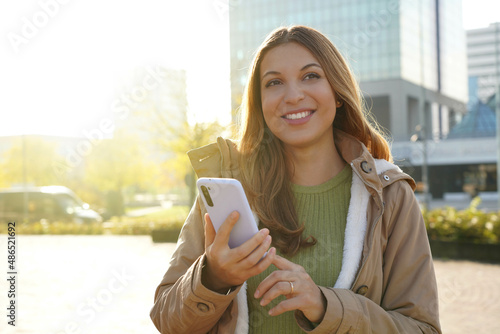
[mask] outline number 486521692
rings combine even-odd
[[[8,225],[8,236],[9,234],[8,241],[8,259],[9,269],[11,270],[15,270],[16,249],[15,238],[16,234],[15,233],[15,222],[9,222]]]

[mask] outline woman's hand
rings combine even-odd
[[[232,249],[228,245],[229,237],[232,229],[238,220],[239,216],[238,212],[234,211],[224,222],[216,233],[212,223],[208,214],[205,215],[205,243],[206,263],[202,273],[202,282],[204,286],[214,291],[225,293],[232,287],[240,285],[249,278],[258,274],[265,270],[274,260],[275,252],[274,248],[269,249],[272,240],[268,229],[264,228],[247,241],[241,245]],[[262,258],[267,251],[267,255]]]
[[[287,299],[281,302],[269,311],[269,315],[274,316],[279,315],[287,311],[296,310],[301,310],[310,322],[317,323],[321,322],[326,311],[327,301],[320,289],[313,281],[302,266],[295,264],[280,256],[275,255],[273,263],[279,270],[274,271],[260,283],[253,297],[258,298],[262,297],[260,304],[264,306],[268,304],[277,297],[283,294]]]

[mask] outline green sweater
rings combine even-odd
[[[352,169],[347,165],[338,175],[323,184],[315,186],[307,186],[291,185],[295,196],[297,213],[300,222],[304,222],[305,226],[304,236],[312,235],[318,240],[315,246],[302,249],[295,255],[287,258],[291,261],[302,266],[317,285],[333,287],[336,281],[341,269],[346,221],[350,198],[350,191],[352,179]],[[281,296],[265,307],[259,305],[260,300],[253,297],[255,291],[260,282],[277,268],[272,265],[260,275],[250,278],[247,282],[247,295],[249,310],[249,333],[303,333],[296,323],[293,312],[287,312],[279,316],[272,317],[268,315],[268,311],[286,297]]]

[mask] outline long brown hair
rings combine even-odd
[[[325,72],[326,78],[342,104],[338,109],[332,128],[341,130],[355,137],[363,143],[374,157],[393,161],[387,141],[368,121],[369,114],[364,107],[358,85],[342,55],[326,37],[315,29],[303,26],[281,27],[271,32],[257,51],[249,71],[249,77],[242,103],[241,109],[243,114],[239,142],[241,179],[250,200],[262,224],[270,230],[275,245],[285,254],[293,255],[303,246],[315,244],[315,238],[304,238],[302,234],[304,227],[298,220],[290,183],[290,174],[286,162],[287,158],[282,142],[272,134],[264,119],[261,102],[260,79],[260,68],[262,60],[270,49],[286,43],[295,42],[305,47],[314,55]]]

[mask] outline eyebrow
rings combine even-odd
[[[300,71],[303,71],[311,67],[319,67],[321,70],[321,66],[319,64],[315,63],[309,63],[301,68]],[[262,80],[268,75],[272,75],[281,74],[280,72],[276,71],[268,71],[262,76],[261,80]]]

